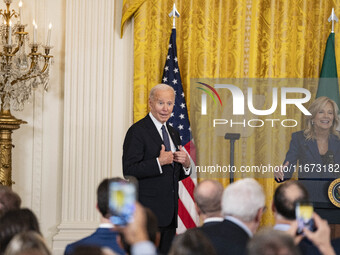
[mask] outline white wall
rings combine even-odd
[[[26,105],[24,112],[12,112],[14,116],[29,122],[13,133],[13,179],[15,183],[12,188],[22,197],[23,206],[32,208],[39,218],[43,234],[56,254],[62,254],[64,245],[92,231],[98,225],[98,215],[95,209],[95,190],[100,180],[104,177],[122,175],[121,166],[122,145],[126,130],[132,124],[133,42],[133,30],[131,21],[126,25],[124,38],[120,40],[120,27],[122,0],[23,0],[23,21],[29,26],[25,29],[31,34],[33,17],[38,22],[38,40],[45,43],[49,21],[53,24],[51,43],[54,47],[51,53],[54,57],[54,64],[51,69],[50,88],[48,94],[39,90],[34,94],[30,103]],[[11,9],[17,9],[18,0],[14,0]],[[0,9],[4,9],[4,4],[0,5]]]

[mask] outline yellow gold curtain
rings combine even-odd
[[[340,6],[331,1],[291,0],[189,0],[181,1],[176,0],[176,6],[181,16],[176,21],[178,58],[184,91],[189,109],[190,109],[190,78],[315,78],[319,76],[326,42],[331,26],[327,21],[333,6],[336,13],[340,14]],[[124,0],[122,19],[122,35],[124,23],[130,18],[134,16],[134,120],[138,121],[148,113],[148,93],[154,85],[160,83],[168,47],[168,42],[172,25],[172,18],[167,17],[172,8],[174,1],[162,0]],[[298,127],[291,129],[285,129],[265,128],[256,130],[254,134],[237,142],[235,149],[235,165],[245,164],[250,165],[270,161],[278,165],[282,163],[289,144],[291,133],[302,128],[299,121]],[[259,179],[265,190],[267,197],[267,207],[270,208],[273,191],[277,185],[272,179]],[[229,146],[226,142],[220,143],[216,141],[216,145],[224,155],[229,153]],[[273,218],[269,209],[264,218],[264,226],[273,223]],[[193,133],[199,135],[208,130],[198,127]],[[218,162],[219,156],[209,155],[213,161]],[[312,93],[312,98],[315,97],[316,88],[308,88]],[[196,145],[198,150],[206,145],[202,142]],[[224,185],[228,185],[228,178],[220,179]],[[340,59],[339,47],[336,48],[337,59]],[[335,34],[339,31],[336,23]]]

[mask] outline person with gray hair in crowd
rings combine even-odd
[[[241,255],[246,253],[246,245],[249,240],[258,229],[265,207],[265,195],[261,186],[255,179],[246,178],[230,184],[224,191],[222,198],[222,214],[225,218],[224,221],[202,229],[204,233],[210,240],[216,250],[217,254],[232,255]]]
[[[207,179],[200,182],[195,188],[194,193],[195,207],[198,214],[200,218],[203,222],[203,225],[199,228],[203,228],[223,221],[223,218],[221,212],[221,202],[222,196],[224,189],[221,183],[215,180]]]

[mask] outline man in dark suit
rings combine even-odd
[[[275,191],[272,206],[272,210],[274,214],[275,222],[274,229],[282,231],[288,231],[296,221],[295,205],[299,201],[309,201],[309,196],[308,192],[301,182],[295,180],[291,180],[285,182],[278,187]],[[301,254],[311,255],[315,254],[316,255],[322,254],[319,251],[317,246],[313,243],[313,239],[311,240],[304,236],[303,239],[301,235],[298,247]],[[322,243],[323,245],[326,244],[329,249],[331,245],[330,240]],[[320,223],[325,229],[329,226],[323,226],[322,220],[320,218]],[[320,241],[321,244],[320,238],[316,238]]]
[[[262,216],[265,204],[265,196],[262,187],[253,179],[243,179],[229,185],[224,191],[222,199],[222,215],[225,216],[225,220],[221,222],[201,229],[210,240],[214,247],[218,255],[241,255],[246,253],[246,246],[249,240],[256,231],[259,226]]]
[[[116,240],[118,233],[112,230],[113,226],[108,218],[110,217],[108,205],[108,196],[109,182],[114,180],[118,181],[121,178],[114,178],[112,179],[104,179],[98,187],[97,192],[97,208],[101,215],[100,224],[99,228],[91,235],[71,244],[67,245],[64,254],[69,255],[73,252],[76,247],[81,246],[96,246],[104,248],[105,247],[109,248],[113,251],[118,254],[126,254],[118,245]]]
[[[123,147],[123,170],[124,176],[133,176],[138,179],[139,199],[142,205],[151,209],[157,217],[161,236],[160,247],[160,251],[165,254],[168,252],[177,227],[178,195],[178,181],[190,176],[190,160],[188,155],[180,144],[180,138],[178,132],[171,126],[165,123],[170,117],[174,106],[175,94],[173,88],[164,84],[159,84],[151,89],[149,99],[150,112],[147,116],[130,127],[126,135]]]
[[[200,182],[195,188],[194,193],[194,197],[196,210],[199,216],[201,221],[203,221],[203,225],[199,228],[205,228],[205,227],[224,221],[221,212],[221,202],[223,191],[224,190],[222,184],[215,180],[207,179]]]

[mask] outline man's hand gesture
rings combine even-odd
[[[188,155],[185,150],[184,150],[182,146],[180,146],[179,149],[179,151],[174,152],[174,161],[179,163],[183,166],[187,168],[190,166],[190,160]]]
[[[161,148],[160,154],[158,158],[158,159],[161,166],[173,163],[174,159],[174,157],[172,151],[165,151],[165,147],[162,143]]]

